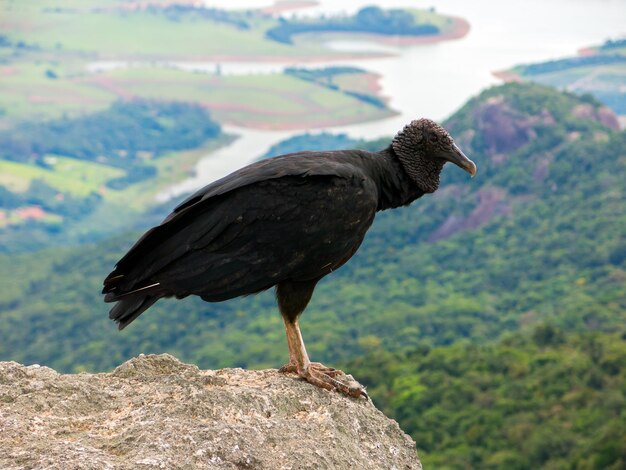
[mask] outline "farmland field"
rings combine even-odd
[[[144,102],[201,107],[215,124],[263,130],[300,130],[373,121],[397,114],[380,94],[379,76],[360,69],[344,73],[331,68],[317,70],[323,81],[281,72],[241,75],[222,73],[220,65],[228,61],[288,62],[381,56],[381,52],[345,52],[329,49],[323,41],[297,37],[296,44],[286,44],[268,37],[267,31],[284,21],[258,10],[238,11],[198,8],[192,2],[83,0],[27,2],[10,0],[0,3],[0,128],[6,146],[0,149],[0,194],[10,211],[2,217],[14,228],[22,222],[36,224],[43,231],[37,240],[53,243],[44,224],[53,222],[55,231],[62,230],[68,239],[89,239],[89,233],[105,233],[132,225],[137,216],[154,206],[156,194],[191,175],[198,160],[235,137],[218,134],[194,142],[199,148],[180,146],[151,148],[137,147],[131,152],[123,147],[137,131],[112,123],[124,121],[123,113],[99,125],[88,124],[121,103]],[[406,10],[421,24],[429,23],[445,32],[454,20],[430,11]],[[174,115],[151,121],[147,113],[141,118],[151,122],[155,132]],[[78,120],[86,123],[67,140],[61,136]],[[186,70],[174,64],[180,63],[204,65],[203,72]],[[30,219],[12,216],[22,207],[32,207]],[[102,132],[113,138],[93,143],[88,136]],[[41,134],[45,128],[51,135],[38,140],[27,137]],[[24,234],[16,229],[11,237],[20,243]],[[191,135],[201,122],[188,121]],[[77,153],[63,151],[69,144]]]
[[[344,54],[327,49],[321,44],[310,44],[296,48],[266,39],[264,35],[266,30],[277,23],[275,19],[243,12],[230,14],[245,23],[247,27],[239,27],[235,25],[202,17],[194,12],[184,13],[175,18],[158,9],[132,10],[115,7],[115,3],[103,1],[78,2],[60,8],[57,2],[51,1],[33,3],[9,1],[0,10],[5,17],[0,23],[3,27],[3,33],[12,41],[23,40],[44,50],[104,59],[167,60],[191,60],[263,58],[277,60],[282,58],[343,56]]]
[[[73,195],[84,196],[92,192],[97,192],[106,181],[123,174],[123,170],[105,165],[58,156],[50,156],[45,158],[50,165],[51,169],[8,161],[0,160],[0,184],[14,191],[21,192],[26,191],[34,180],[43,180],[50,186],[61,191],[67,192]]]

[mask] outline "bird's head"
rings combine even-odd
[[[476,165],[457,147],[449,133],[442,127],[431,120],[423,118],[418,120],[414,120],[395,136],[392,142],[392,147],[407,174],[421,189],[428,193],[433,192],[439,187],[440,173],[446,162],[451,162],[463,169],[474,176],[476,172]]]

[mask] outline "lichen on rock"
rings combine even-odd
[[[349,398],[335,392],[329,392],[274,370],[252,371],[239,369],[201,370],[166,354],[137,357],[126,362],[110,373],[92,374],[86,373],[62,375],[47,367],[22,365],[12,362],[0,362],[0,469],[38,468],[81,469],[201,468],[214,469],[421,469],[414,442],[367,400]]]

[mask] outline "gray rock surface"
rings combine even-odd
[[[25,366],[12,362],[0,362],[0,469],[148,469],[152,468],[267,469],[421,469],[414,442],[402,432],[396,422],[387,418],[364,398],[354,399],[317,388],[292,376],[286,376],[274,370],[254,371],[231,369],[204,371],[168,355],[142,355],[121,365],[111,373],[62,375],[49,368],[37,366]]]

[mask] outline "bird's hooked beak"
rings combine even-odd
[[[452,146],[452,150],[444,153],[440,157],[458,166],[468,172],[472,177],[476,174],[477,168],[475,163],[471,160],[459,149],[457,145],[453,143]]]

